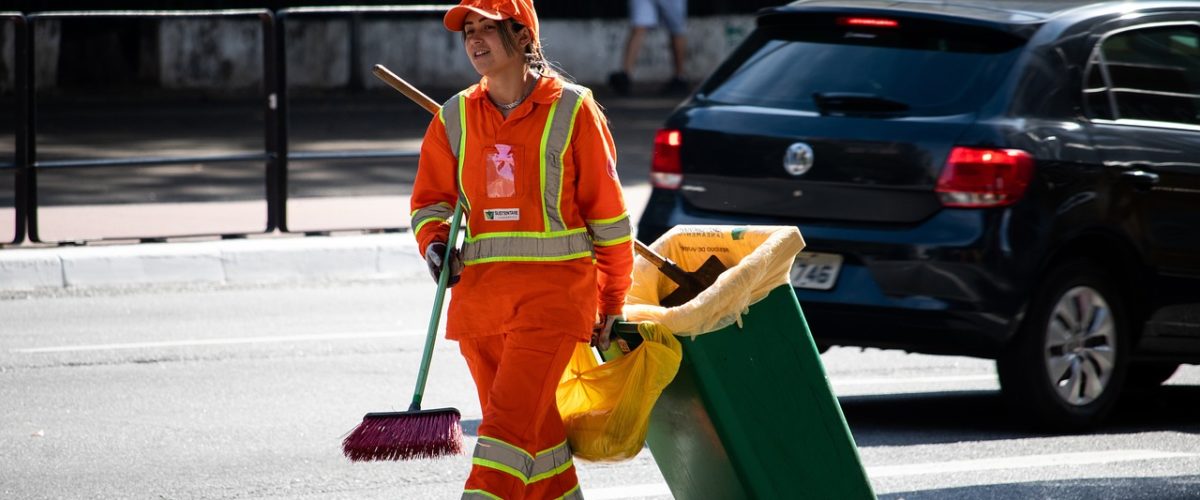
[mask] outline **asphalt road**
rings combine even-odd
[[[456,498],[469,465],[465,456],[429,461],[350,464],[340,456],[339,440],[366,412],[405,409],[410,396],[434,287],[430,284],[396,285],[375,282],[298,285],[73,292],[58,295],[10,296],[0,299],[0,485],[0,498],[42,499],[109,498],[274,498],[287,499]],[[968,358],[907,355],[900,352],[835,348],[822,357],[876,491],[884,499],[1169,499],[1200,498],[1200,367],[1184,367],[1163,389],[1130,397],[1109,426],[1091,435],[1041,435],[1022,429],[1000,403],[992,362]],[[671,498],[648,450],[631,461],[617,464],[579,463],[579,474],[588,499]],[[469,376],[453,342],[438,343],[426,405],[459,407],[470,441],[481,417]],[[781,430],[790,424],[787,414],[776,416]]]

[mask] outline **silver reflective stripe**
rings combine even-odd
[[[606,246],[618,244],[627,241],[631,238],[631,224],[628,215],[624,214],[616,219],[598,220],[591,220],[587,221],[588,227],[597,246]]]
[[[445,102],[442,108],[441,114],[451,152],[457,160],[456,183],[458,187],[459,195],[464,205],[464,211],[470,212],[470,203],[459,181],[462,177],[462,173],[465,155],[459,154],[466,149],[466,117],[465,94],[460,92]]]
[[[537,453],[529,482],[532,483],[555,476],[567,469],[572,463],[572,455],[568,443],[564,441],[562,444],[547,450]]]
[[[563,181],[563,156],[568,145],[573,128],[573,123],[587,89],[577,85],[565,84],[560,97],[551,107],[541,142],[541,163],[543,203],[546,231],[561,231],[567,229],[562,219],[560,204]]]
[[[501,261],[513,262],[518,261],[562,261],[592,256],[593,241],[584,228],[561,233],[491,233],[468,239],[463,246],[462,255],[464,263],[469,265]]]
[[[443,202],[421,208],[413,212],[410,224],[413,232],[416,234],[425,223],[433,221],[446,221],[453,215],[453,208],[449,203]]]
[[[461,98],[461,94],[456,94],[443,104],[441,115],[449,145],[452,153],[457,158],[459,155],[462,136],[464,128],[460,119],[460,111],[462,107]]]
[[[531,455],[520,448],[504,442],[498,439],[481,436],[476,445],[472,462],[473,464],[498,470],[510,474],[519,479],[524,483],[528,483],[534,466],[534,459]]]

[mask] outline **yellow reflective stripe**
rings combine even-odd
[[[546,119],[539,148],[540,182],[542,193],[544,226],[546,231],[553,231],[565,229],[565,225],[561,206],[564,181],[564,156],[569,144],[575,118],[586,89],[567,83],[560,96],[552,105]],[[571,113],[561,113],[559,109],[561,103]]]
[[[589,224],[609,224],[614,223],[623,219],[627,219],[629,216],[627,212],[622,214],[611,218],[603,219],[594,219],[585,221]]]
[[[456,154],[458,162],[458,169],[457,182],[461,201],[465,213],[469,213],[471,209],[471,204],[462,185],[463,171],[465,160],[467,121],[464,90],[457,95],[457,102],[459,111],[460,129],[460,137],[458,150]],[[466,224],[466,235],[469,236],[471,231],[470,225]]]
[[[543,473],[531,477],[528,482],[533,483],[556,476],[560,474],[573,466],[573,462],[568,462],[562,464],[555,468]]]
[[[578,484],[557,500],[583,500],[583,496],[580,489],[580,487]]]
[[[596,244],[602,246],[610,246],[628,240],[632,233],[631,224],[627,214],[611,222],[587,221],[587,225]]]
[[[475,448],[472,463],[507,473],[527,484],[535,464],[535,458],[522,449],[498,439],[481,436]]]
[[[464,500],[473,500],[477,499],[486,500],[504,500],[500,497],[484,490],[478,489],[472,490],[465,490],[461,498]]]
[[[506,464],[496,461],[476,457],[471,460],[473,464],[501,471],[513,476],[522,481],[523,483],[528,484],[529,480],[522,472]]]
[[[589,251],[575,254],[545,257],[519,256],[499,256],[469,260],[464,260],[464,265],[472,265],[501,262],[560,262],[584,258],[593,256],[593,252]]]
[[[564,137],[562,150],[559,155],[558,162],[560,170],[560,179],[556,196],[557,203],[556,208],[558,212],[560,221],[562,218],[562,210],[561,206],[562,200],[562,177],[561,173],[563,169],[565,154],[569,146],[578,112],[584,100],[583,97],[588,91],[583,87],[567,84],[566,88],[573,90],[575,101],[573,105],[566,133]]]
[[[577,228],[562,231],[550,232],[494,232],[486,233],[473,237],[466,241],[471,242],[492,238],[514,237],[515,238],[536,238],[545,239],[554,238],[576,234],[587,233],[587,228]]]
[[[540,189],[543,196],[543,208],[542,212],[544,225],[544,229],[547,231],[558,229],[551,226],[549,215],[549,200],[547,200],[547,148],[549,141],[556,112],[560,99],[552,103],[544,127],[539,149],[539,169]]]
[[[598,246],[605,247],[618,245],[632,240],[632,235],[629,235],[616,240],[612,240],[603,242],[595,242],[595,245]]]
[[[413,233],[418,233],[423,225],[429,222],[435,221],[446,221],[453,213],[453,209],[449,203],[443,202],[438,203],[417,209],[412,212],[410,225],[413,229]]]
[[[426,223],[438,221],[443,222],[447,220],[443,218],[428,218],[423,220],[419,223],[413,229],[413,234],[419,233],[421,229]]]
[[[532,472],[532,476],[529,482],[532,483],[558,475],[569,468],[573,465],[571,453],[568,443],[566,441],[554,447],[542,451],[537,454]]]
[[[470,203],[462,187],[461,179],[465,157],[462,153],[466,147],[466,117],[465,90],[452,97],[444,103],[439,113],[439,118],[444,125],[450,149],[457,161],[457,168],[456,183],[460,199],[466,213],[470,213]],[[448,113],[452,118],[449,122],[443,116]],[[466,234],[470,234],[469,223],[466,227]],[[453,119],[456,114],[457,120]]]
[[[489,234],[484,237],[475,238],[464,243],[462,251],[463,262],[468,265],[487,262],[510,261],[561,261],[590,256],[593,251],[592,238],[586,232],[572,232],[564,235],[547,237],[535,233],[523,236],[496,236]]]

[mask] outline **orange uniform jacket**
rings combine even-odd
[[[466,266],[459,284],[452,288],[447,325],[447,338],[459,339],[531,329],[556,329],[586,341],[597,313],[619,314],[629,285],[633,259],[628,217],[615,167],[616,151],[604,114],[586,90],[574,85],[569,89],[557,78],[542,76],[527,99],[533,104],[520,106],[506,118],[488,101],[486,78],[463,92],[462,107],[465,112],[465,146],[462,152],[461,192],[466,198],[465,231],[469,242],[489,243],[488,236],[552,234],[547,209],[590,247],[570,255],[547,259],[487,258],[474,260],[464,252]],[[423,143],[411,200],[417,241],[421,252],[433,241],[446,241],[449,229],[448,216],[419,218],[417,214],[439,208],[447,210],[459,200],[459,161],[448,142],[445,120],[459,120],[444,109],[429,125]],[[561,155],[561,176],[547,175],[544,158],[551,110],[565,91],[580,94],[575,109],[555,109],[553,113],[573,113],[568,142]],[[496,189],[496,164],[511,168],[508,188]],[[522,240],[536,245],[541,240],[533,236]]]

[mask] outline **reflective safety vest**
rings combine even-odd
[[[479,232],[467,224],[462,252],[463,262],[468,265],[496,262],[564,261],[592,257],[594,246],[610,246],[627,242],[632,238],[630,221],[627,212],[611,219],[585,220],[585,227],[570,227],[564,220],[561,204],[565,180],[563,158],[570,142],[576,117],[588,90],[582,86],[564,83],[561,95],[551,106],[541,136],[538,159],[541,201],[540,206],[542,231],[496,232]],[[464,91],[445,102],[439,116],[444,126],[451,151],[457,160],[458,198],[466,214],[471,212],[472,204],[463,187],[463,171],[467,147],[467,117]],[[412,213],[412,229],[417,234],[423,225],[435,221],[448,221],[453,212],[453,206],[443,202],[420,208]]]

